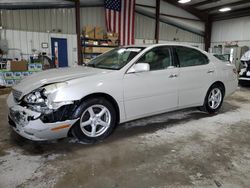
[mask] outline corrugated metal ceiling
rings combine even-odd
[[[250,0],[208,0],[191,0],[191,1],[188,5],[202,11],[206,11],[211,14],[216,13],[218,13],[220,7],[229,7],[233,10],[238,10],[242,8],[246,8],[249,7],[250,9]],[[218,7],[218,9],[215,8]],[[213,9],[214,8],[216,9]]]
[[[74,5],[74,4],[73,0],[1,0],[0,3],[0,10],[1,8],[8,9],[16,9],[21,8],[19,9],[26,8],[45,8],[68,7],[73,7]],[[80,0],[81,5],[85,6],[98,5],[103,5],[104,0]]]

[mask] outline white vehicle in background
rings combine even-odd
[[[108,136],[114,129],[117,124],[145,117],[180,109],[191,107],[198,107],[202,110],[212,114],[218,112],[222,104],[224,98],[232,93],[236,90],[238,83],[236,70],[234,65],[223,62],[213,56],[203,51],[186,45],[166,44],[154,44],[156,45],[132,46],[121,47],[110,51],[95,58],[86,67],[69,68],[50,70],[35,74],[25,79],[20,83],[14,87],[12,92],[9,96],[7,101],[10,112],[9,117],[9,121],[15,131],[22,136],[29,139],[38,141],[45,140],[56,139],[72,135],[76,136],[79,140],[90,143],[102,140]]]
[[[241,61],[243,65],[243,66],[240,71],[239,76],[239,84],[243,86],[250,85],[250,51],[248,51],[242,56]]]

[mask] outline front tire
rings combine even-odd
[[[116,124],[116,114],[115,110],[113,106],[110,102],[103,98],[94,98],[84,101],[81,107],[80,119],[77,124],[73,127],[72,132],[72,134],[76,137],[81,141],[87,143],[94,143],[102,140],[111,134]]]
[[[200,108],[201,110],[206,112],[210,114],[213,114],[218,112],[222,105],[224,97],[224,89],[221,85],[217,84],[215,84],[210,87],[206,95],[203,106]]]

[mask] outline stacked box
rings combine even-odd
[[[35,71],[42,71],[42,69],[43,67],[41,63],[37,63],[35,66]]]
[[[85,47],[85,53],[92,53],[93,52],[93,48],[91,47]]]
[[[12,73],[14,72],[4,72],[3,75],[4,75],[4,79],[13,79],[14,74]]]
[[[10,87],[8,86],[13,86],[15,84],[15,80],[10,80],[12,79],[8,80],[5,80],[5,86]]]
[[[92,26],[85,26],[83,29],[83,31],[84,37],[89,38],[94,38],[95,34],[95,28]]]
[[[13,79],[21,79],[23,76],[21,72],[13,72]]]
[[[104,31],[101,27],[97,26],[95,28],[95,39],[103,39],[104,37]]]
[[[27,63],[28,65],[27,61],[23,61],[24,60],[20,61],[8,61],[6,67],[7,70],[12,71],[27,71]]]
[[[36,64],[29,64],[28,67],[28,71],[35,71],[36,67]]]
[[[22,77],[25,77],[29,76],[29,72],[22,72]]]

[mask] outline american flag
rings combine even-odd
[[[107,31],[110,32],[114,32],[119,34],[120,45],[127,45],[134,44],[134,20],[135,0],[105,0],[105,14]]]

